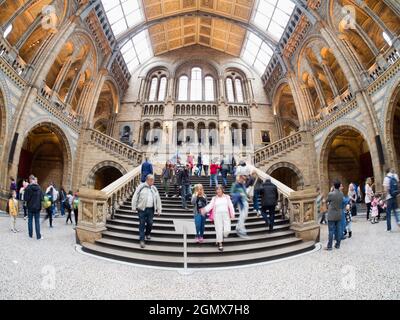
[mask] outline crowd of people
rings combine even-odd
[[[333,239],[336,239],[335,247],[339,250],[341,241],[352,236],[352,225],[353,217],[356,216],[360,203],[364,202],[366,206],[366,219],[373,224],[377,224],[383,217],[385,213],[386,225],[386,231],[391,232],[392,228],[391,217],[393,212],[397,225],[400,227],[400,216],[398,206],[398,201],[400,193],[399,184],[399,178],[394,169],[387,169],[383,184],[383,192],[379,193],[375,192],[376,187],[371,178],[366,179],[364,190],[364,198],[360,187],[353,183],[349,184],[347,196],[344,193],[344,185],[339,181],[335,181],[330,193],[326,197],[317,189],[319,193],[316,202],[321,224],[328,224],[329,236],[327,250],[332,250]]]
[[[14,178],[10,178],[10,194],[7,202],[6,211],[10,216],[11,222],[11,231],[15,233],[19,232],[16,226],[16,219],[20,212],[23,213],[24,220],[28,220],[28,231],[29,237],[33,238],[33,221],[35,224],[36,239],[43,239],[41,232],[41,224],[48,220],[50,228],[53,228],[53,219],[59,217],[66,218],[66,224],[70,223],[75,226],[78,224],[79,198],[79,191],[74,193],[69,190],[68,194],[62,186],[58,191],[54,183],[49,183],[46,189],[42,189],[38,182],[37,176],[31,175],[27,180],[23,180],[20,188],[18,189],[17,184]],[[44,211],[45,215],[41,222],[41,212]],[[74,223],[72,220],[72,214],[74,217]]]
[[[218,250],[223,251],[223,241],[231,232],[231,220],[235,218],[235,207],[240,211],[236,228],[236,234],[244,239],[248,237],[245,225],[249,210],[249,203],[252,198],[258,216],[262,216],[271,232],[274,226],[275,212],[279,197],[277,187],[268,179],[264,182],[257,178],[255,174],[251,174],[250,169],[243,160],[237,166],[235,161],[227,165],[223,158],[220,162],[213,158],[209,164],[207,155],[199,154],[196,166],[193,162],[194,157],[188,154],[186,158],[186,163],[176,156],[176,162],[168,161],[162,170],[161,179],[166,197],[181,197],[182,209],[187,209],[189,200],[193,206],[194,222],[196,229],[196,242],[200,244],[204,242],[204,237],[206,218],[214,223]],[[147,158],[142,165],[141,178],[141,184],[137,188],[132,200],[132,211],[138,211],[139,217],[140,247],[145,248],[145,241],[150,240],[154,214],[161,215],[161,198],[158,190],[154,185],[153,167]],[[210,187],[215,187],[215,193],[209,202],[203,184],[192,184],[193,173],[200,177],[204,169],[204,176],[209,176]],[[229,173],[235,178],[228,195],[226,191]],[[222,184],[219,184],[218,177],[222,178]],[[193,167],[197,169],[194,173]]]

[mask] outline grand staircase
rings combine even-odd
[[[177,197],[166,197],[159,177],[156,177],[156,185],[162,197],[163,212],[160,217],[155,216],[151,240],[146,242],[146,246],[143,250],[139,244],[138,214],[131,211],[131,197],[117,209],[113,219],[108,219],[106,225],[107,230],[102,233],[102,237],[93,244],[88,242],[81,243],[83,251],[108,258],[145,265],[169,267],[183,267],[184,262],[183,255],[183,236],[175,232],[174,223],[175,219],[193,220],[192,205],[189,204],[188,209],[184,210],[181,205],[181,199]],[[276,213],[275,226],[273,231],[268,230],[263,219],[258,218],[251,204],[246,226],[249,238],[244,239],[238,237],[234,231],[237,223],[238,211],[232,223],[232,232],[229,237],[225,239],[223,253],[219,252],[215,243],[215,233],[213,224],[207,219],[204,244],[197,244],[194,235],[188,235],[188,267],[195,268],[233,266],[250,264],[277,259],[294,255],[314,249],[315,241],[303,241],[295,236],[294,231],[290,230],[289,221],[278,212]],[[209,181],[207,177],[192,177],[192,184],[201,183],[205,186],[205,190],[209,201],[214,193],[214,188],[209,188]],[[228,187],[232,184],[232,178],[229,178]],[[170,195],[174,194],[171,186]]]

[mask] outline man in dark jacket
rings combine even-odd
[[[258,191],[261,196],[261,213],[270,231],[274,230],[273,229],[274,223],[275,209],[277,204],[278,198],[278,191],[277,187],[273,184],[269,178],[267,178],[260,188],[254,191],[256,192]]]
[[[344,194],[340,190],[341,184],[339,181],[335,181],[334,186],[334,191],[330,192],[327,197],[328,211],[328,221],[329,237],[328,244],[326,250],[332,250],[333,239],[335,235],[336,242],[335,248],[339,249],[343,233],[341,226],[342,215],[343,209],[343,204]]]
[[[141,172],[141,182],[144,183],[146,181],[147,175],[152,174],[153,174],[153,167],[151,163],[149,161],[147,157],[146,156],[145,161],[142,165]]]
[[[178,174],[178,184],[180,185],[181,189],[181,193],[182,207],[187,210],[187,199],[191,197],[191,193],[190,186],[191,185],[189,172],[190,168],[188,163],[185,168],[180,170]]]
[[[35,230],[37,239],[39,240],[43,239],[40,233],[40,213],[42,206],[43,194],[41,189],[37,182],[37,177],[36,179],[32,174],[29,178],[29,185],[26,189],[24,195],[24,199],[26,203],[28,211],[28,227],[29,237],[32,238],[33,236],[33,217],[35,221]]]

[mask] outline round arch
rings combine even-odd
[[[303,189],[305,184],[304,177],[302,173],[297,166],[289,162],[280,162],[273,165],[268,169],[266,173],[271,176],[277,179],[288,186],[295,190]]]
[[[365,134],[363,129],[356,125],[347,124],[343,124],[334,128],[325,135],[318,159],[319,171],[320,175],[321,189],[326,193],[328,192],[332,181],[339,178],[346,188],[349,182],[354,182],[359,183],[367,177],[371,177],[380,178],[380,167],[375,162],[375,150],[371,148],[372,145]],[[350,143],[358,144],[359,149]],[[333,153],[340,150],[341,154]],[[355,150],[358,150],[358,153],[354,154]],[[337,145],[333,146],[334,142]]]
[[[37,121],[37,123],[26,129],[25,134],[18,144],[15,159],[19,159],[17,165],[19,173],[28,169],[29,171],[25,172],[25,175],[30,174],[38,175],[37,172],[29,172],[35,169],[31,168],[34,164],[32,160],[37,160],[33,154],[31,161],[29,168],[26,168],[30,161],[26,157],[25,151],[23,151],[24,144],[28,142],[28,138],[30,135],[42,130],[46,132],[43,133],[54,136],[52,144],[54,144],[54,139],[59,145],[59,151],[62,163],[62,169],[58,168],[53,168],[54,170],[58,169],[58,171],[62,176],[59,180],[60,184],[67,188],[69,188],[72,184],[73,160],[70,142],[67,136],[59,125],[53,122],[43,121]],[[44,140],[43,143],[39,143],[33,152],[37,152],[43,145],[50,144]],[[46,171],[50,169],[46,167],[41,172],[41,176],[46,176]],[[26,177],[18,174],[19,178],[28,178]],[[45,178],[45,182],[50,182],[46,180],[51,178]],[[51,149],[46,149],[43,151],[49,150],[53,150]],[[40,180],[39,178],[39,184],[42,184]],[[23,166],[25,166],[25,170],[23,170]]]
[[[110,161],[106,160],[108,161],[103,161],[95,165],[90,171],[87,177],[86,182],[86,186],[93,189],[96,188],[96,182],[98,183],[99,182],[95,179],[98,178],[98,174],[108,169],[111,169],[110,172],[115,173],[119,172],[121,176],[126,175],[127,171],[123,166],[118,163],[114,161]],[[110,174],[109,181],[113,180],[116,181],[114,179],[117,175]],[[104,182],[106,183],[108,182],[107,178]],[[99,188],[100,190],[103,188]]]

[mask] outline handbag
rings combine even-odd
[[[209,212],[208,217],[209,220],[213,222],[214,220],[214,211],[212,208]]]

